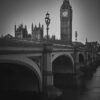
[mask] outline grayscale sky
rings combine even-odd
[[[48,11],[50,14],[51,21],[49,34],[51,35],[54,34],[58,39],[60,36],[60,7],[63,1],[64,0],[0,0],[0,35],[4,34],[8,34],[8,33],[13,35],[14,37],[14,25],[24,24],[24,25],[26,24],[28,28],[28,32],[30,33],[31,31],[31,27],[32,21],[34,25],[38,25],[39,22],[44,25],[44,30],[46,29],[45,21],[44,20],[46,12]],[[74,35],[76,29],[78,32],[78,41],[85,42],[87,36],[89,42],[90,41],[99,41],[100,43],[100,0],[70,0],[70,3],[73,9],[73,41],[75,40]],[[46,31],[44,31],[44,35],[45,33],[46,35]]]

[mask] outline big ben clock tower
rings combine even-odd
[[[65,42],[71,43],[72,41],[72,8],[69,2],[69,0],[64,0],[62,5],[60,9],[60,20],[61,34],[61,40],[63,41],[67,41]]]

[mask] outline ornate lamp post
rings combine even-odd
[[[50,17],[50,14],[48,12],[46,13],[45,22],[47,26],[46,31],[47,29],[47,41],[49,38],[48,34],[50,21],[52,19],[48,18]]]

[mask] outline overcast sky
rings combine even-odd
[[[28,32],[30,33],[31,31],[31,27],[32,21],[34,25],[37,24],[37,26],[39,22],[44,25],[44,31],[46,28],[45,22],[44,20],[46,12],[48,11],[50,14],[51,21],[49,34],[51,35],[54,34],[58,39],[60,36],[60,7],[63,1],[64,0],[0,0],[0,34],[7,34],[9,33],[13,35],[14,37],[14,25],[24,24],[24,25],[26,24],[28,28]],[[78,32],[78,41],[85,42],[87,36],[89,42],[90,41],[99,41],[100,43],[100,0],[70,0],[70,3],[72,7],[73,11],[73,41],[75,40],[74,35],[76,29]],[[46,34],[45,30],[44,33],[45,34]]]

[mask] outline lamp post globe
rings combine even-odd
[[[50,15],[48,12],[46,14],[45,21],[47,28],[46,27],[47,33],[47,41],[49,39],[48,32],[49,30],[50,20],[51,22]]]

